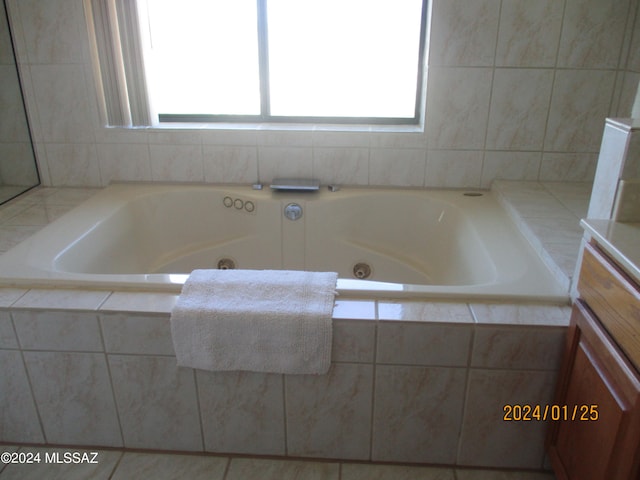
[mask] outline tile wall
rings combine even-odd
[[[569,306],[339,300],[334,311],[333,363],[328,375],[286,375],[239,372],[210,372],[177,367],[170,334],[169,314],[175,295],[160,295],[150,310],[148,294],[84,292],[65,297],[63,291],[1,289],[0,294],[0,357],[4,373],[0,378],[0,442],[94,446],[438,464],[543,469],[546,422],[503,421],[504,404],[550,404],[569,316]]]
[[[102,128],[91,64],[82,0],[8,0],[41,172],[45,186],[102,186],[114,181],[268,182],[275,176],[316,176],[326,183],[440,187],[488,187],[494,179],[592,181],[605,117],[629,115],[640,76],[640,26],[637,0],[433,0],[427,87],[425,133],[362,130],[339,132],[323,127],[302,131],[261,129],[129,130]]]

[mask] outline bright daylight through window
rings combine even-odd
[[[425,17],[422,0],[179,0],[138,0],[146,76],[153,122],[208,122],[213,121],[363,123],[418,124],[422,81]]]

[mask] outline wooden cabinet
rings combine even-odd
[[[640,319],[635,317],[640,308],[637,286],[604,255],[589,245],[585,253],[578,284],[581,299],[574,305],[554,403],[557,421],[551,423],[547,442],[549,456],[558,480],[595,480],[640,479],[640,376],[637,370],[640,351],[639,339]]]
[[[602,252],[594,246],[587,245],[583,253],[583,261],[578,281],[578,288],[580,295],[637,369],[640,367],[640,290],[637,284],[631,279],[614,263]]]

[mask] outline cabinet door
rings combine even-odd
[[[640,448],[640,381],[637,373],[593,316],[586,306],[579,303],[574,306],[565,355],[556,394],[556,405],[561,406],[556,411],[563,418],[551,425],[548,444],[551,461],[558,478],[564,480],[598,480],[637,479]]]

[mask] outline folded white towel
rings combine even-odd
[[[327,372],[331,363],[332,320],[337,274],[333,272],[280,271],[267,270],[194,270],[185,284],[171,315],[172,338],[179,366],[219,371],[240,370],[297,374],[321,374]]]

